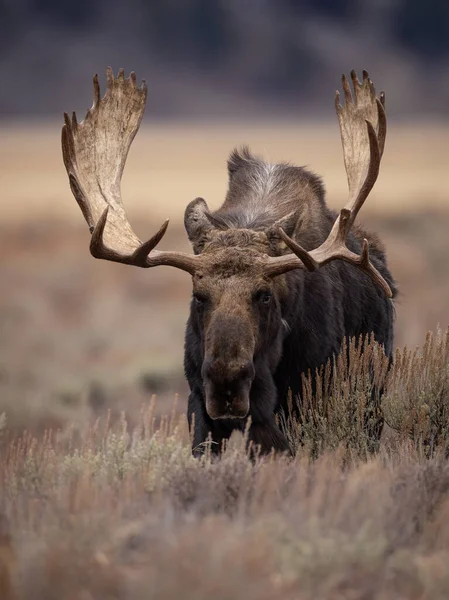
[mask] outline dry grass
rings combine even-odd
[[[325,376],[316,398],[309,397],[306,423],[308,438],[293,461],[274,456],[249,462],[242,434],[232,437],[221,460],[191,458],[186,420],[174,413],[160,421],[155,417],[154,403],[143,409],[136,429],[130,430],[124,416],[115,421],[99,419],[80,435],[69,429],[37,438],[27,433],[11,439],[4,423],[1,432],[0,487],[0,588],[1,599],[65,599],[72,600],[118,598],[255,599],[445,599],[449,594],[447,565],[449,558],[449,467],[445,458],[447,434],[433,436],[430,454],[428,433],[437,422],[440,432],[447,432],[449,414],[437,408],[449,403],[449,330],[428,337],[422,349],[411,356],[407,348],[397,354],[394,368],[386,374],[380,349],[370,343],[363,353],[350,345],[349,361],[342,355],[332,366],[337,382],[327,386]],[[363,434],[363,418],[348,420],[347,408],[352,405],[352,414],[359,413],[370,396],[367,374],[371,370],[385,384],[384,409],[395,429],[386,434],[375,457],[360,451]],[[419,417],[419,427],[409,425],[409,404]],[[302,433],[294,426],[289,433],[293,437]],[[322,444],[309,443],[320,436]]]

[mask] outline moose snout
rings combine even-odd
[[[232,365],[226,365],[219,361],[206,361],[203,365],[203,374],[204,386],[206,394],[206,409],[210,417],[214,419],[225,418],[243,418],[248,414],[249,408],[249,396],[251,385],[255,375],[255,369],[252,361],[244,362]]]
[[[255,375],[254,365],[252,361],[242,361],[238,363],[230,364],[220,360],[210,360],[206,359],[203,364],[202,373],[204,379],[222,383],[224,385],[246,380],[253,380]]]

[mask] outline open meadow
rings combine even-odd
[[[89,232],[69,187],[60,151],[60,124],[8,123],[0,126],[0,282],[0,599],[211,599],[441,599],[449,597],[449,449],[449,185],[449,123],[390,124],[378,182],[362,210],[359,222],[380,235],[400,291],[396,304],[396,361],[389,374],[376,347],[369,347],[363,360],[353,351],[353,366],[336,362],[337,384],[308,401],[303,423],[283,422],[298,452],[295,460],[271,457],[250,462],[245,455],[243,438],[234,437],[221,461],[193,460],[184,416],[188,391],[183,374],[183,338],[190,297],[190,276],[173,269],[144,270],[93,259],[88,250]],[[148,239],[168,216],[171,224],[160,248],[189,251],[183,224],[184,207],[196,196],[203,196],[213,210],[223,200],[227,185],[226,159],[233,146],[247,144],[265,158],[308,166],[323,177],[329,205],[338,209],[346,203],[347,189],[337,122],[223,123],[152,123],[146,120],[130,151],[124,175],[123,196],[131,223],[140,237]],[[387,424],[378,454],[369,455],[363,433],[363,406],[370,392],[365,370],[373,363],[385,384],[383,407]]]

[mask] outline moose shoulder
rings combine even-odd
[[[185,372],[191,389],[188,408],[189,422],[194,425],[193,450],[199,453],[210,436],[218,449],[234,429],[244,429],[250,416],[249,438],[264,451],[289,451],[288,443],[276,423],[276,413],[287,408],[288,391],[299,397],[302,373],[318,367],[339,350],[344,337],[374,333],[375,339],[383,345],[388,356],[392,354],[394,281],[388,269],[384,252],[377,238],[352,225],[377,178],[386,136],[384,93],[378,98],[366,71],[361,83],[352,71],[353,95],[343,75],[344,106],[336,100],[350,200],[338,216],[327,207],[321,179],[306,169],[285,164],[272,165],[252,155],[247,148],[232,152],[228,162],[229,189],[221,209],[211,213],[202,197],[190,202],[185,212],[185,226],[195,254],[155,250],[166,230],[168,221],[144,244],[135,236],[127,220],[121,199],[120,181],[128,150],[141,122],[146,103],[147,85],[137,86],[134,73],[126,80],[122,69],[116,79],[108,69],[108,90],[101,100],[98,79],[94,78],[94,103],[82,124],[66,115],[62,135],[63,156],[72,191],[92,232],[90,249],[93,256],[142,267],[168,265],[187,271],[192,275],[193,293],[185,340]]]

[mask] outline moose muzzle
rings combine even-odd
[[[250,390],[255,374],[254,366],[252,361],[233,361],[233,364],[227,364],[219,359],[214,361],[206,360],[203,366],[203,377],[206,400],[206,409],[208,414],[212,419],[229,418],[243,418],[247,416],[250,406]]]

